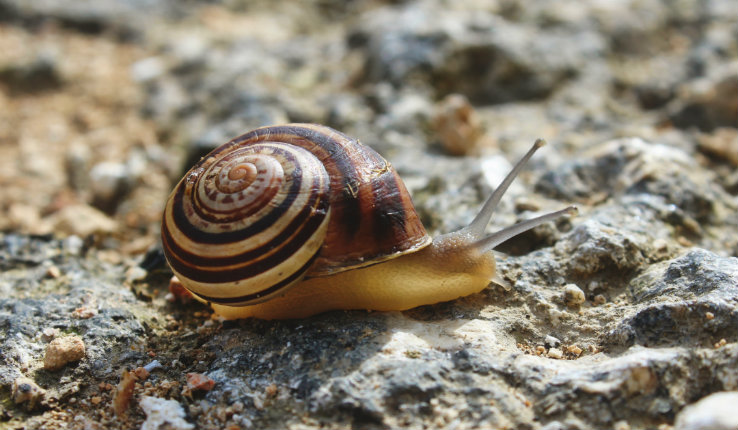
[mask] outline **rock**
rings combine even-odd
[[[32,411],[44,398],[46,391],[37,385],[34,380],[24,377],[18,377],[13,381],[12,390],[12,397],[15,404],[20,404],[25,403],[25,407],[28,411]]]
[[[55,20],[82,33],[91,34],[98,34],[106,30],[114,30],[121,35],[130,37],[143,26],[143,22],[134,22],[134,17],[145,20],[152,16],[163,16],[174,11],[164,2],[153,0],[138,0],[129,4],[121,4],[114,1],[102,1],[92,4],[86,3],[70,6],[51,1],[28,3],[21,0],[3,0],[3,5],[9,17],[45,19]],[[141,14],[141,10],[146,10],[145,14]]]
[[[116,206],[129,191],[136,178],[124,163],[106,162],[101,162],[92,167],[89,174],[89,181],[94,206],[108,213],[114,212]]]
[[[48,346],[44,358],[44,369],[52,371],[59,370],[69,363],[81,360],[85,357],[85,346],[83,340],[77,336],[67,336],[56,338],[51,341]]]
[[[442,146],[446,152],[452,155],[470,155],[479,153],[479,148],[483,143],[484,130],[482,126],[478,115],[465,96],[457,94],[448,94],[437,106],[433,124],[438,134]]]
[[[581,61],[596,55],[603,47],[601,38],[595,34],[552,32],[538,34],[520,23],[514,23],[486,11],[443,8],[434,2],[416,1],[402,6],[388,6],[370,11],[359,20],[360,25],[350,39],[354,46],[366,48],[366,79],[370,81],[386,80],[396,85],[415,80],[433,80],[435,89],[442,96],[453,93],[463,94],[475,103],[495,103],[543,98],[577,73]]]
[[[682,128],[697,127],[705,131],[711,131],[720,127],[738,127],[738,106],[733,95],[738,93],[738,62],[733,62],[708,71],[706,75],[684,85],[680,89],[680,98],[674,102],[670,109],[672,111],[670,119],[677,126]]]
[[[54,55],[43,54],[27,63],[0,66],[0,83],[2,83],[14,93],[35,93],[60,89],[63,84],[63,80],[59,68],[59,62]]]
[[[177,401],[147,396],[143,396],[140,401],[139,404],[146,414],[147,418],[141,427],[141,430],[157,430],[165,426],[169,429],[176,430],[186,430],[193,429],[195,426],[185,420],[185,412],[182,407]]]
[[[738,416],[735,412],[735,408],[738,401],[738,392],[734,391],[730,392],[722,392],[714,393],[686,407],[677,415],[674,427],[675,430],[732,430],[738,427]]]
[[[215,381],[203,374],[197,373],[187,373],[186,377],[187,385],[190,390],[194,390],[209,391],[214,387]]]
[[[561,346],[561,341],[555,337],[550,335],[547,335],[544,340],[545,345],[550,348],[557,347]]]
[[[690,339],[694,342],[711,344],[724,336],[738,336],[738,307],[734,304],[735,286],[738,282],[738,259],[721,257],[704,250],[696,249],[668,262],[653,266],[650,270],[632,281],[629,286],[634,302],[642,305],[635,307],[635,313],[625,311],[626,318],[606,335],[607,341],[628,345],[635,343],[650,345],[667,345]],[[712,317],[707,316],[708,311]]]
[[[117,223],[102,212],[88,205],[77,204],[64,207],[60,210],[49,217],[49,221],[53,227],[54,231],[59,233],[84,237],[96,233],[111,233],[117,229]]]
[[[734,167],[738,167],[738,131],[734,128],[725,127],[716,129],[713,133],[700,135],[698,139],[699,146],[702,151],[719,159],[727,162]]]
[[[581,305],[586,301],[586,297],[584,292],[575,284],[568,284],[564,286],[564,300],[567,305],[571,307],[575,307]]]
[[[563,351],[557,348],[550,348],[546,354],[548,358],[559,359],[563,358]]]

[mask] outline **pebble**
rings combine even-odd
[[[162,58],[154,56],[142,59],[138,61],[131,66],[131,75],[134,80],[138,82],[147,82],[159,77],[166,72],[166,65]]]
[[[24,403],[27,410],[33,410],[44,398],[46,391],[35,383],[35,381],[26,377],[19,377],[14,380],[12,387],[12,397],[15,404],[20,404]]]
[[[85,346],[81,337],[77,336],[67,336],[52,340],[47,347],[44,359],[44,369],[53,371],[63,368],[66,364],[80,360],[85,357]]]
[[[731,128],[726,127],[716,129],[713,133],[698,135],[698,142],[699,148],[703,151],[729,163],[734,167],[738,167],[738,130]]]
[[[51,327],[47,327],[42,330],[41,335],[42,340],[49,342],[53,339],[58,336],[60,332],[59,329]]]
[[[83,305],[75,309],[72,313],[72,317],[78,319],[88,319],[93,317],[98,314],[98,310],[96,307],[92,306]]]
[[[567,284],[564,288],[564,298],[567,305],[571,307],[575,307],[580,305],[584,303],[586,299],[584,292],[575,284]]]
[[[96,233],[111,233],[116,230],[117,226],[116,222],[102,212],[90,206],[82,204],[73,204],[65,207],[53,214],[50,218],[54,231],[56,232],[84,237]]]
[[[189,430],[194,428],[194,424],[188,423],[185,419],[185,411],[177,401],[148,396],[143,396],[139,404],[145,413],[147,417],[140,430],[157,430],[161,428],[166,428],[172,430]]]
[[[203,374],[197,373],[187,373],[186,375],[187,385],[190,390],[195,390],[210,391],[215,385],[215,381]]]
[[[193,297],[191,293],[184,286],[181,282],[176,276],[172,276],[170,280],[169,287],[169,292],[166,297],[168,301],[173,302],[179,302],[185,304],[191,301]]]
[[[139,266],[132,266],[125,272],[126,281],[130,283],[144,280],[148,274],[147,270]]]
[[[561,344],[561,341],[557,338],[553,336],[549,335],[547,335],[544,340],[544,343],[548,348],[557,347]]]
[[[550,348],[547,353],[547,357],[555,359],[559,359],[563,358],[563,353],[561,349],[557,348]]]
[[[580,356],[583,351],[581,348],[576,345],[571,345],[567,347],[567,352],[568,352],[578,357],[579,356]]]
[[[135,388],[135,384],[139,379],[134,372],[130,372],[124,369],[119,383],[116,387],[116,389],[113,400],[113,408],[116,416],[122,416],[127,411]]]
[[[738,391],[714,393],[686,407],[677,415],[674,427],[674,430],[735,430],[738,426],[738,415],[735,411],[738,400]]]
[[[484,135],[484,130],[478,115],[465,96],[458,94],[450,94],[441,101],[436,108],[436,113],[434,119],[434,125],[441,143],[446,152],[452,155],[468,155],[478,153],[480,144]]]

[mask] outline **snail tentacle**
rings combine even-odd
[[[499,202],[515,178],[516,178],[527,162],[539,148],[543,147],[547,142],[543,139],[537,139],[529,150],[516,164],[501,183],[484,203],[481,210],[470,224],[462,230],[474,238],[478,239],[483,237],[485,228],[489,223],[496,208]]]
[[[477,241],[472,245],[482,252],[490,251],[502,243],[513,237],[518,235],[535,227],[558,218],[565,215],[573,216],[578,213],[578,209],[574,206],[570,206],[564,209],[546,214],[520,222],[496,232]]]

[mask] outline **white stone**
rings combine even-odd
[[[735,410],[738,405],[738,392],[733,391],[731,392],[722,392],[714,393],[684,408],[677,416],[674,428],[676,430],[734,430],[738,428],[738,415]]]
[[[141,425],[141,430],[157,430],[161,428],[166,428],[174,430],[189,430],[194,428],[194,425],[185,421],[185,411],[177,401],[147,396],[143,396],[139,404],[147,416],[146,421]]]

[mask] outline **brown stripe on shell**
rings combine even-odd
[[[189,252],[176,244],[172,237],[171,233],[165,225],[162,231],[162,238],[167,259],[174,270],[188,279],[205,283],[222,283],[243,280],[256,276],[269,270],[278,264],[288,259],[310,239],[328,214],[328,201],[319,195],[315,195],[297,216],[289,223],[287,227],[270,241],[260,247],[248,248],[243,252],[226,257],[210,257],[206,255],[197,255]],[[235,266],[226,270],[222,266]]]
[[[310,124],[291,124],[289,125],[260,128],[232,140],[228,145],[241,145],[264,141],[280,141],[303,147],[314,154],[323,162],[331,180],[331,218],[325,242],[314,267],[308,272],[308,276],[322,276],[371,264],[428,246],[431,240],[419,219],[406,189],[391,165],[372,149],[337,131],[325,126]],[[382,199],[389,197],[388,214]]]
[[[259,303],[267,300],[275,295],[279,294],[295,283],[301,280],[309,268],[313,265],[319,254],[317,251],[306,263],[289,277],[276,284],[258,292],[236,297],[226,297],[228,298],[208,296],[196,294],[200,299],[210,302],[228,306],[241,306]]]

